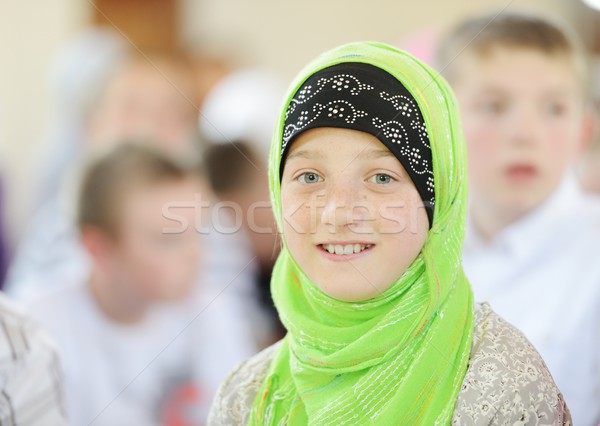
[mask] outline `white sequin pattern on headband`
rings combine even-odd
[[[429,202],[432,209],[434,202],[434,180],[428,131],[419,107],[406,89],[391,75],[387,81],[381,80],[381,76],[358,70],[355,76],[348,72],[336,73],[331,69],[329,75],[320,76],[316,74],[312,80],[308,80],[299,89],[289,104],[285,114],[281,151],[283,157],[290,140],[303,131],[317,127],[337,127],[361,130],[372,134],[382,141],[399,159],[421,192],[424,201]],[[369,79],[367,84],[364,79]]]

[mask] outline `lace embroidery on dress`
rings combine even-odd
[[[487,303],[476,306],[474,338],[469,365],[457,402],[452,425],[540,425],[572,425],[570,413],[543,360],[523,334],[492,311]],[[267,372],[271,361],[279,346],[278,342],[238,365],[221,386],[212,406],[208,421],[208,426],[231,426],[246,425],[254,398]]]

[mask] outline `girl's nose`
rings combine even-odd
[[[326,192],[323,198],[324,203],[321,215],[321,223],[334,231],[340,228],[357,226],[368,215],[369,207],[365,202],[360,202],[360,193],[355,189],[357,185],[352,185],[347,182],[343,182],[334,186],[332,185]]]

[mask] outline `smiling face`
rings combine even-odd
[[[283,214],[283,231],[288,250],[309,279],[325,293],[339,300],[350,301],[366,300],[386,290],[403,274],[418,255],[426,240],[429,228],[427,213],[417,190],[399,161],[379,140],[370,134],[354,130],[333,128],[316,128],[302,133],[294,141],[288,151],[281,182],[281,198]]]
[[[583,99],[574,67],[564,55],[548,55],[531,49],[521,48],[495,47],[483,56],[467,52],[461,59],[459,75],[453,85],[461,108],[468,149],[468,161],[471,195],[474,209],[484,206],[486,212],[497,213],[510,216],[514,220],[538,206],[556,189],[571,164],[583,147],[584,112]]]

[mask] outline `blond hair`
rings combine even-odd
[[[574,68],[578,82],[583,88],[583,93],[587,94],[588,67],[586,53],[581,41],[570,27],[565,24],[538,15],[514,12],[503,12],[499,14],[483,15],[462,21],[443,37],[442,41],[438,46],[434,59],[436,67],[449,81],[455,80],[458,76],[457,66],[460,62],[460,56],[465,53],[472,53],[478,56],[483,57],[495,48],[499,47],[523,49],[530,49],[551,56],[564,57]]]
[[[76,220],[79,230],[90,225],[96,227],[113,236],[117,236],[119,231],[119,214],[125,195],[138,188],[154,187],[159,184],[182,181],[188,178],[200,177],[201,173],[197,166],[185,165],[178,162],[150,147],[148,143],[134,142],[124,142],[114,146],[91,161],[82,176],[77,203]]]

